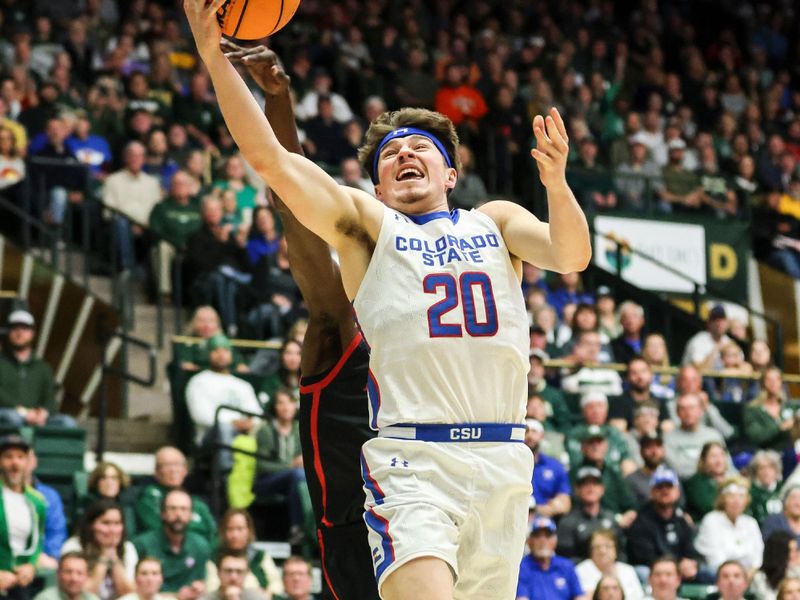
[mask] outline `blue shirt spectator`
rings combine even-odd
[[[535,457],[535,466],[532,480],[533,488],[533,493],[537,506],[546,504],[558,494],[564,494],[571,495],[571,487],[569,481],[569,476],[565,468],[559,460],[539,452]]]
[[[572,600],[584,598],[584,592],[576,573],[574,565],[571,561],[554,553],[557,541],[555,523],[547,517],[537,516],[533,520],[528,541],[531,554],[522,559],[517,590],[517,600]]]
[[[59,494],[55,489],[45,484],[41,483],[38,479],[34,479],[34,487],[45,498],[47,505],[44,533],[43,549],[43,553],[57,560],[60,557],[61,549],[67,538],[67,526],[63,503]]]

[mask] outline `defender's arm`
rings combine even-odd
[[[212,79],[220,108],[231,134],[243,155],[264,180],[284,201],[299,221],[337,249],[343,247],[347,239],[342,230],[355,226],[364,228],[374,239],[379,231],[381,214],[377,201],[367,194],[355,195],[344,190],[318,166],[300,155],[291,153],[281,146],[272,128],[244,82],[234,67],[223,54],[219,47],[221,36],[215,13],[225,0],[214,0],[209,6],[205,6],[205,0],[184,0],[184,7],[200,54]]]

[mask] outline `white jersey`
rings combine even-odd
[[[353,304],[360,326],[371,350],[368,390],[372,428],[379,428],[400,423],[524,423],[527,388],[529,328],[521,288],[503,239],[493,219],[478,211],[458,210],[411,217],[384,206],[384,216],[374,252]]]

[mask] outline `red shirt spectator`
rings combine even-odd
[[[466,121],[474,124],[486,115],[488,111],[488,107],[481,93],[473,86],[464,83],[464,67],[457,64],[450,64],[447,69],[445,83],[438,91],[435,98],[435,109],[450,118],[457,127]]]

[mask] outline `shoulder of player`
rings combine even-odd
[[[475,211],[485,214],[491,218],[500,226],[511,217],[517,214],[521,211],[527,212],[523,207],[513,202],[505,200],[494,200],[485,203],[478,207]]]

